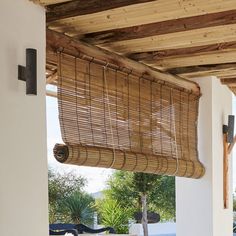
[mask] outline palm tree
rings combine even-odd
[[[94,200],[89,194],[78,191],[76,191],[61,201],[60,204],[59,210],[62,216],[63,214],[65,220],[75,224],[79,224],[92,225],[94,220]]]

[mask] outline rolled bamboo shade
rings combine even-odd
[[[104,64],[91,57],[83,56],[76,58],[63,53],[58,53],[58,94],[59,116],[62,138],[65,144],[56,144],[54,148],[54,155],[57,160],[64,163],[86,166],[112,168],[122,170],[180,176],[195,178],[200,178],[204,173],[204,168],[198,159],[197,144],[197,125],[199,96],[193,94],[178,87],[158,81],[154,81],[150,78],[137,75],[133,72],[126,69],[118,69]]]

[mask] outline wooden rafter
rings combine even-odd
[[[234,79],[236,76],[236,70],[235,68],[234,73],[230,74],[226,73],[228,74],[220,76],[218,77],[223,80],[225,80],[229,79],[227,80]],[[231,83],[229,83],[228,86],[235,87],[236,87],[236,84],[234,83],[235,84]],[[230,81],[232,82],[234,80]]]
[[[148,76],[154,79],[162,80],[166,82],[172,83],[176,85],[185,89],[190,90],[194,93],[199,94],[199,88],[196,83],[192,82],[193,81],[184,80],[176,76],[167,73],[163,73],[159,71],[153,70],[149,67],[143,64],[136,62],[124,57],[98,48],[78,41],[70,38],[66,36],[47,29],[47,52],[48,54],[47,59],[51,62],[49,57],[51,53],[55,60],[55,50],[61,48],[73,56],[78,56],[79,52],[88,55],[92,55],[98,59],[107,63],[113,64],[117,65],[122,68],[122,67],[127,68],[132,71],[132,70],[139,74],[143,76]]]
[[[236,69],[236,63],[228,63],[224,64],[215,64],[211,65],[193,66],[188,67],[172,68],[167,71],[173,74],[188,74],[200,72],[205,72],[207,73],[212,71],[216,72],[217,71],[222,71],[227,70],[227,71],[231,70]]]
[[[55,72],[51,75],[48,77],[47,76],[46,83],[46,84],[50,84],[55,81],[57,80],[57,71]]]
[[[83,34],[127,27],[136,26],[158,22],[189,17],[209,14],[219,12],[227,11],[236,9],[235,0],[207,0],[209,1],[195,0],[188,1],[182,0],[159,0],[145,3],[135,4],[123,7],[119,7],[112,9],[84,15],[71,17],[51,22],[49,26],[50,28],[59,32],[65,32],[72,37],[75,34]]]
[[[57,98],[57,92],[48,90],[46,90],[46,95],[52,97]]]
[[[40,4],[46,6],[47,28],[73,38],[76,41],[82,41],[91,45],[98,46],[106,51],[112,52],[116,54],[123,55],[123,59],[129,58],[128,66],[135,66],[129,62],[138,61],[146,68],[166,76],[169,81],[171,74],[176,75],[174,81],[184,78],[190,80],[195,77],[216,76],[234,92],[236,92],[234,78],[236,78],[236,7],[235,0],[209,0],[207,1],[199,0],[116,0],[112,1],[98,0],[29,0]],[[51,67],[47,69],[47,83],[56,84],[55,68]],[[51,55],[50,60],[55,63],[53,56]],[[124,59],[121,63],[127,63]],[[139,69],[140,72],[144,69]]]
[[[234,78],[221,79],[221,83],[224,84],[231,86],[234,86],[236,83],[236,77]]]
[[[232,11],[219,12],[210,14],[184,18],[152,23],[143,25],[136,26],[119,29],[115,29],[106,31],[91,33],[83,35],[82,40],[91,44],[96,45],[126,40],[155,36],[156,35],[160,35],[177,32],[182,32],[197,29],[216,26],[232,24],[236,23],[236,10],[230,10]],[[71,36],[77,36],[81,38],[81,36],[75,35]]]
[[[161,67],[168,69],[169,68],[186,67],[200,65],[212,65],[216,64],[235,63],[236,61],[236,50],[227,50],[223,51],[223,50],[219,52],[218,51],[212,52],[201,53],[185,55],[181,56],[170,57],[162,58],[158,60],[148,63],[151,65]]]
[[[231,91],[232,91],[235,96],[236,94],[236,87],[234,86],[232,86],[234,87],[228,86]]]
[[[230,79],[236,77],[236,71],[234,68],[233,70],[227,71],[222,70],[218,71],[211,71],[206,73],[200,72],[189,74],[177,74],[181,77],[188,79],[199,77],[204,77],[215,76],[219,78],[220,79],[225,80]],[[226,84],[231,87],[234,87],[234,84],[236,85],[235,83],[231,83]]]
[[[151,62],[161,59],[164,59],[170,57],[182,57],[196,54],[201,53],[216,53],[220,52],[224,50],[236,49],[236,41],[232,41],[234,42],[225,42],[207,45],[205,46],[200,46],[184,48],[173,49],[165,50],[161,50],[148,52],[134,53],[128,55],[128,57],[134,60],[140,61]]]
[[[59,4],[52,5],[47,7],[47,15],[46,13],[47,22],[51,22],[57,20],[66,19],[64,18],[74,17],[78,16],[91,14],[103,11],[127,6],[129,5],[142,3],[154,1],[155,0],[114,0],[110,1],[92,0],[73,0],[75,1],[66,2]]]
[[[68,2],[73,0],[29,0],[31,1],[38,4],[44,5],[47,6],[45,5],[58,4],[64,2]]]
[[[228,64],[208,65],[199,66],[195,66],[180,68],[175,68],[167,70],[169,72],[173,74],[176,74],[184,78],[188,78],[189,79],[197,77],[217,76],[218,78],[223,79],[236,77],[236,63],[228,63]]]
[[[115,51],[120,53],[141,52],[160,50],[164,50],[173,49],[194,47],[203,46],[214,44],[227,42],[231,42],[235,41],[236,35],[236,24],[232,24],[228,27],[222,26],[218,26],[198,29],[161,35],[130,40],[126,40],[110,43],[102,44],[102,47]]]

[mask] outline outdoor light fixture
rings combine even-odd
[[[18,65],[18,80],[25,81],[26,83],[26,94],[29,95],[37,95],[37,51],[36,49],[28,48],[26,50],[26,66],[24,66]]]

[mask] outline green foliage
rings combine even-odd
[[[57,220],[57,213],[56,208],[54,204],[49,204],[49,222],[52,223],[56,222]]]
[[[56,202],[65,197],[76,191],[81,190],[82,190],[86,183],[86,179],[80,176],[79,176],[72,172],[66,174],[62,174],[51,169],[49,169],[48,172],[48,178],[49,198],[49,203],[52,204],[56,203]]]
[[[128,221],[131,215],[129,209],[127,208],[122,207],[116,200],[108,199],[107,200],[106,198],[102,200],[97,202],[97,207],[101,220],[102,225],[106,226],[107,227],[113,227],[118,234],[124,234],[128,233]]]
[[[162,176],[157,180],[157,184],[154,187],[149,196],[150,206],[150,208],[154,210],[155,211],[159,212],[163,221],[168,220],[175,220],[175,177],[171,176]]]
[[[60,201],[58,210],[60,214],[61,214],[66,222],[69,222],[77,224],[81,223],[87,225],[91,225],[93,224],[94,216],[94,210],[95,212],[94,205],[94,200],[89,194],[80,192],[81,191],[77,191]]]
[[[107,199],[113,199],[117,201],[120,205],[122,208],[126,208],[133,209],[133,212],[134,211],[138,210],[136,208],[139,204],[139,193],[136,191],[134,191],[133,184],[133,173],[131,172],[119,171],[115,171],[110,178],[107,183],[108,185],[108,189],[104,191],[104,193]]]
[[[88,204],[85,199],[89,198],[83,193],[83,189],[86,183],[86,179],[80,176],[78,176],[72,172],[66,174],[62,174],[49,169],[48,174],[49,198],[49,222],[54,223],[60,221],[69,223],[78,222],[79,216],[81,217],[80,220],[82,222],[89,221],[90,217],[89,211],[87,208]],[[80,209],[82,208],[87,209],[84,213],[80,210],[78,208],[79,203],[75,203],[76,202],[75,198],[78,198],[80,201]],[[74,206],[70,206],[70,202],[72,204],[74,199]],[[78,215],[75,217],[76,213]],[[87,210],[87,214],[85,214]]]
[[[175,178],[168,176],[160,176],[151,174],[135,173],[128,172],[122,171],[116,171],[111,177],[108,181],[108,190],[105,191],[105,194],[108,199],[113,199],[117,201],[123,207],[127,207],[131,212],[140,211],[141,209],[140,197],[140,193],[147,193],[148,202],[147,203],[149,211],[152,211],[160,213],[162,221],[167,220],[175,220]]]
[[[133,191],[135,191],[139,193],[146,194],[147,194],[151,193],[153,189],[156,185],[158,179],[161,178],[160,176],[152,174],[142,173],[133,173]]]
[[[142,212],[142,218],[143,234],[144,236],[148,236],[148,220],[147,216],[148,208],[147,202],[149,202],[148,197],[149,199],[149,194],[151,193],[153,189],[156,185],[157,181],[159,178],[159,176],[153,174],[141,173],[134,173],[133,176],[133,181],[134,191],[137,191],[139,194],[141,198]]]

